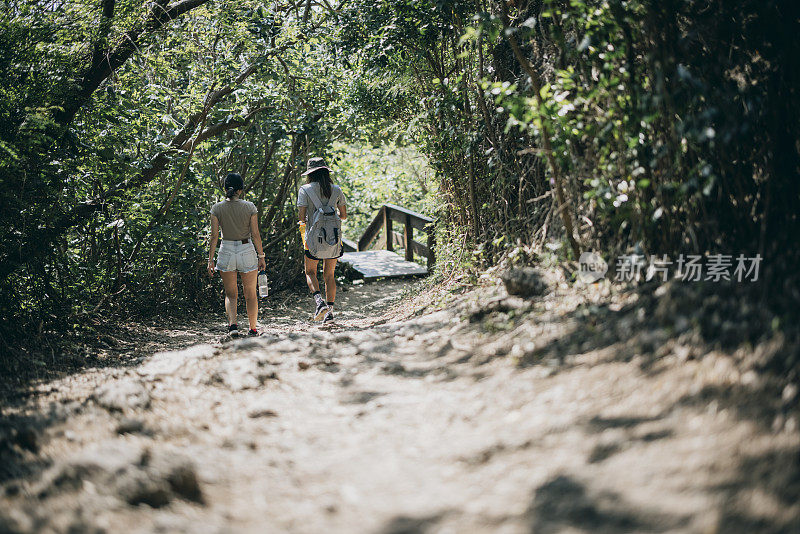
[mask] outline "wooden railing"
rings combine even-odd
[[[384,248],[391,251],[396,247],[405,249],[405,259],[412,262],[415,254],[426,258],[428,269],[431,270],[435,261],[434,248],[435,241],[434,224],[434,219],[404,208],[390,204],[385,204],[380,209],[379,213],[369,225],[357,243],[344,239],[344,251],[359,251]],[[414,230],[425,232],[427,236],[427,246],[414,240]],[[393,227],[395,222],[403,225],[403,232],[394,232]]]

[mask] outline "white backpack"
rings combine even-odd
[[[311,255],[320,259],[338,258],[341,254],[342,243],[341,220],[335,208],[328,205],[331,200],[338,197],[334,189],[336,186],[332,185],[331,196],[324,205],[312,187],[307,187],[306,192],[315,209],[308,216],[309,224],[306,230],[306,244]]]

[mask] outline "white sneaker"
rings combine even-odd
[[[318,322],[322,320],[329,311],[328,307],[323,300],[318,301],[316,306],[316,310],[314,314],[314,321]]]

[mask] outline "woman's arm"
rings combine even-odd
[[[216,216],[211,215],[211,231],[210,246],[207,269],[210,276],[213,276],[215,267],[214,256],[219,238],[219,222]]]
[[[341,220],[345,220],[347,217],[346,205],[341,205],[340,207],[339,205],[340,218]]]
[[[305,206],[299,206],[298,209],[298,222],[301,224],[305,223],[306,217],[306,213],[307,207]]]
[[[260,271],[266,269],[265,256],[262,246],[262,242],[259,229],[258,220],[258,214],[252,214],[250,221],[251,236],[258,256],[258,268]]]

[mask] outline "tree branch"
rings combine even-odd
[[[138,175],[132,179],[117,184],[109,189],[105,195],[106,199],[122,190],[140,186],[148,183],[168,165],[170,160],[169,153],[175,150],[187,151],[190,143],[191,136],[194,132],[203,115],[202,110],[189,116],[181,131],[177,134],[170,143],[170,150],[160,152],[151,158],[149,167],[145,169]],[[232,84],[207,94],[204,100],[204,110],[206,106],[211,108],[220,102],[232,92],[236,86],[242,83],[257,70],[257,65],[250,65],[241,72]],[[247,114],[243,120],[232,119],[211,126],[202,133],[199,143],[226,131],[248,125],[254,114],[265,109],[265,107],[259,107]]]
[[[270,144],[265,153],[264,163],[259,170],[252,180],[247,184],[244,190],[244,194],[250,191],[250,190],[257,182],[266,171],[269,166],[272,157],[275,149],[277,145],[277,138]]]
[[[547,117],[540,114],[542,129],[541,141],[553,178],[558,206],[570,245],[576,260],[580,255],[580,248],[573,232],[572,214],[566,208],[567,204],[564,192],[563,181],[558,165],[553,154],[550,138],[552,128]],[[531,84],[535,101],[536,109],[542,110],[541,83],[540,77],[533,66],[521,50],[514,34],[510,29],[508,13],[508,7],[505,0],[500,2],[501,8],[501,18],[504,28],[504,32],[516,58],[529,77]]]
[[[113,72],[124,64],[138,48],[142,39],[189,11],[209,1],[210,0],[184,0],[167,7],[168,0],[157,0],[152,3],[144,22],[136,24],[124,34],[114,48],[94,54],[90,64],[81,76],[81,81],[78,89],[61,103],[61,110],[55,114],[54,118],[62,127],[71,123],[78,111],[90,98],[95,91]]]
[[[263,250],[269,249],[276,244],[282,241],[288,236],[292,234],[299,226],[297,222],[293,222],[286,230],[266,244],[263,248]]]
[[[278,210],[282,207],[285,200],[285,194],[288,188],[292,172],[294,169],[294,161],[297,154],[297,150],[300,140],[299,136],[295,135],[292,142],[291,152],[285,168],[283,180],[274,200],[260,225],[260,228],[269,227]]]
[[[180,175],[173,188],[171,195],[167,198],[162,206],[156,214],[151,220],[146,229],[142,234],[128,258],[123,273],[127,270],[137,255],[144,240],[147,236],[169,210],[176,197],[188,171],[189,166],[194,154],[195,149],[203,133],[202,129],[205,124],[210,107],[208,98],[207,103],[202,112],[201,122],[200,126],[201,130],[193,140],[189,142],[188,153],[187,158]]]

